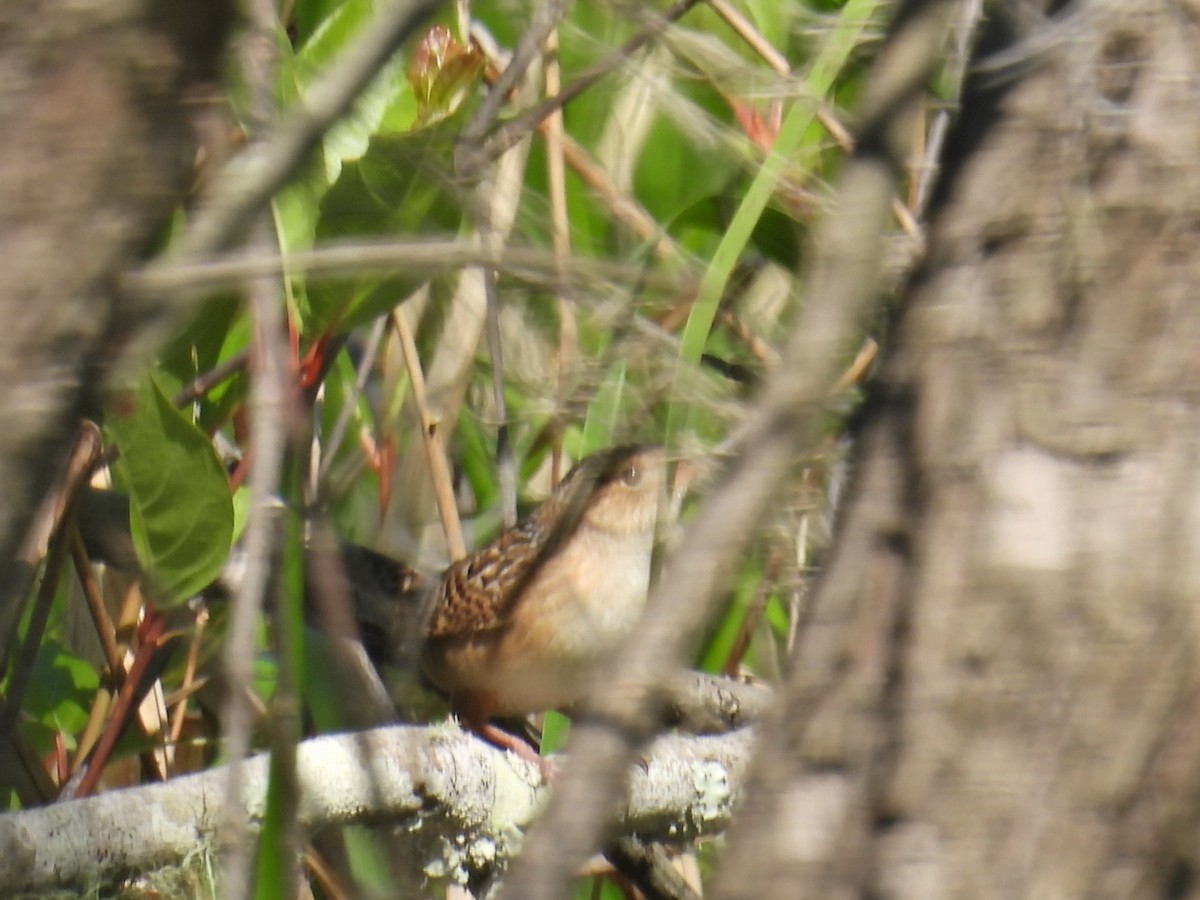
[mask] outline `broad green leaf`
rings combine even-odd
[[[453,142],[459,127],[458,116],[412,134],[377,136],[361,159],[346,164],[321,203],[317,238],[412,236],[431,232],[454,233],[459,225],[459,205],[451,189],[450,171]],[[357,278],[313,281],[298,301],[300,333],[313,338],[332,329],[340,333],[367,322],[395,307],[423,280],[419,277],[364,275]]]
[[[661,114],[651,128],[634,174],[634,187],[637,196],[659,222],[668,221],[693,204],[722,193],[740,172],[742,163],[732,152],[712,147],[698,147],[694,138],[681,132],[675,122]]]
[[[398,64],[394,63],[385,68],[358,97],[352,112],[337,122],[326,134],[323,144],[326,181],[331,184],[339,177],[342,168],[346,163],[359,159],[366,153],[372,139],[378,134],[386,116],[396,103],[397,99],[406,88],[402,72]]]
[[[370,19],[374,3],[370,0],[338,0],[334,3],[325,2],[320,12],[324,13],[306,37],[296,56],[301,77],[309,80],[333,60],[349,44],[360,27]],[[301,10],[296,12],[299,19]],[[308,3],[314,7],[318,4]]]
[[[324,21],[340,8],[346,5],[346,0],[296,0],[293,17],[297,42],[302,45],[312,40],[316,32]]]
[[[52,639],[45,639],[38,648],[32,675],[25,697],[23,711],[56,733],[61,733],[69,746],[74,746],[74,736],[84,728],[92,701],[99,686],[99,676],[92,665],[71,653],[64,645]]]
[[[386,65],[358,97],[352,110],[327,131],[315,153],[298,175],[275,198],[274,205],[281,246],[286,250],[308,249],[313,243],[321,200],[329,186],[337,181],[345,164],[361,158],[378,134],[410,131],[417,116],[417,102],[405,73],[405,60],[399,56]],[[330,9],[292,58],[281,65],[281,77],[288,81],[281,90],[282,95],[302,98],[309,87],[353,41],[362,26],[370,20],[373,4],[367,0],[347,0]]]
[[[220,572],[231,547],[234,517],[228,480],[210,440],[172,405],[154,380],[148,376],[110,406],[107,429],[121,452],[116,469],[130,497],[130,522],[134,544],[142,565],[153,576],[160,605],[180,603],[212,582]]]
[[[238,299],[223,295],[207,303],[189,326],[165,347],[159,356],[159,366],[155,373],[156,382],[165,395],[172,396],[181,388],[241,351],[248,345],[250,333],[248,320]],[[203,431],[210,432],[218,428],[245,399],[250,379],[243,370],[211,388],[197,406],[199,414],[192,417]]]

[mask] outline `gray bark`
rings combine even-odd
[[[195,142],[182,99],[192,87],[214,76],[232,6],[227,0],[180,4],[165,0],[104,0],[87,3],[39,0],[0,6],[0,259],[4,260],[3,287],[0,291],[0,423],[0,559],[6,568],[0,584],[0,627],[10,623],[14,595],[22,586],[22,575],[9,565],[38,502],[62,468],[82,411],[95,403],[102,378],[122,347],[135,337],[153,309],[124,300],[115,289],[116,276],[149,250],[192,178]]]
[[[401,825],[404,884],[414,894],[426,878],[471,884],[482,892],[521,847],[522,832],[544,804],[546,789],[536,765],[496,749],[448,724],[424,728],[396,726],[358,733],[323,736],[302,743],[297,750],[298,824],[310,833],[331,825],[386,821]],[[159,867],[180,866],[196,853],[213,851],[224,813],[222,801],[227,771],[218,767],[198,774],[0,817],[1,888],[6,892],[94,884]],[[749,729],[703,738],[669,735],[648,748],[620,804],[616,832],[683,844],[700,835],[718,834],[727,824],[753,738]],[[243,785],[244,813],[255,832],[263,825],[269,773],[266,755],[247,761]]]
[[[1200,257],[1200,58],[1195,4],[1143,2],[1087,5],[1015,49],[987,92],[967,96],[962,162],[949,173],[926,264],[907,292],[862,433],[860,463],[833,554],[815,597],[813,617],[799,643],[785,710],[767,726],[716,894],[722,897],[1194,897],[1200,815],[1200,661],[1196,599],[1200,589],[1200,367],[1198,360]]]

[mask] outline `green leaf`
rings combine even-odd
[[[293,17],[296,37],[297,42],[302,44],[312,40],[316,32],[330,15],[348,4],[343,0],[296,0]]]
[[[361,26],[370,19],[373,3],[369,0],[341,0],[335,3],[312,3],[304,4],[296,10],[298,20],[305,5],[314,9],[313,21],[317,22],[305,39],[304,44],[296,55],[301,71],[310,74],[318,72],[333,61],[339,53],[350,43]]]
[[[185,329],[161,350],[155,376],[158,387],[170,397],[182,387],[189,384],[198,376],[208,372],[246,348],[250,339],[249,323],[236,296],[222,296],[207,302]],[[205,431],[212,431],[219,427],[245,399],[249,384],[248,373],[243,369],[208,390],[200,403],[196,404],[198,425]]]
[[[321,203],[316,238],[335,240],[353,236],[382,238],[397,235],[409,236],[432,232],[455,232],[459,225],[459,205],[452,195],[450,170],[453,142],[459,127],[459,115],[411,134],[375,136],[363,157],[347,163]],[[366,323],[395,307],[421,282],[420,278],[369,274],[353,279],[312,281],[297,305],[302,334],[313,338],[332,330],[341,332]]]
[[[153,577],[160,605],[170,606],[182,602],[212,582],[220,572],[231,547],[234,519],[232,500],[226,474],[208,437],[174,408],[153,379],[147,376],[130,392],[117,399],[106,418],[109,434],[121,451],[116,468],[130,498],[130,525],[140,563]]]
[[[69,746],[74,746],[73,739],[86,725],[89,709],[99,684],[99,676],[91,664],[74,655],[62,644],[52,639],[46,639],[38,648],[32,675],[26,695],[23,711],[53,731],[63,735]]]
[[[566,745],[570,729],[570,720],[561,713],[551,710],[544,714],[540,750],[540,755],[545,756],[563,749]]]
[[[285,785],[291,781],[284,767],[285,762],[274,752],[270,757],[266,807],[257,848],[254,898],[258,900],[282,900],[286,896],[282,889],[287,882],[286,867],[295,865],[295,861],[285,854],[282,840],[285,827],[286,804]]]
[[[360,897],[383,897],[392,895],[397,887],[389,864],[389,855],[386,841],[379,831],[368,826],[349,825],[342,828],[348,862]]]
[[[589,454],[611,445],[618,428],[625,399],[626,390],[627,362],[620,358],[612,365],[588,406],[584,421],[582,454]]]

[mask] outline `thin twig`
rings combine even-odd
[[[724,0],[705,0],[708,4],[742,41],[778,74],[785,76],[791,76],[791,68],[787,60],[739,11]],[[842,149],[848,151],[852,148],[853,139],[850,133],[827,105],[821,103],[816,110],[815,114],[818,121]]]
[[[493,402],[495,410],[497,440],[496,447],[496,462],[500,492],[502,520],[506,528],[514,526],[517,520],[516,474],[515,459],[511,445],[506,401],[504,391],[503,354],[499,320],[499,305],[494,271],[485,269],[483,274],[487,303],[487,336],[492,373]]]
[[[88,761],[88,767],[74,791],[72,799],[87,797],[93,793],[99,778],[110,757],[116,741],[122,732],[124,724],[132,707],[142,676],[159,646],[167,620],[164,615],[147,609],[147,617],[141,629],[139,644],[125,680],[110,710],[107,725]]]
[[[789,75],[792,70],[787,60],[740,12],[725,0],[705,0],[709,6],[735,33],[740,39],[779,74]]]
[[[116,642],[115,629],[94,575],[82,537],[76,524],[72,522],[70,526],[69,542],[73,561],[107,666],[115,687],[119,688],[124,681],[125,671],[120,651]]]
[[[554,111],[559,110],[576,97],[628,61],[629,57],[661,34],[671,24],[697,4],[701,0],[678,0],[674,5],[651,18],[650,22],[615,51],[586,69],[557,95],[549,97],[507,121],[493,132],[484,145],[481,152],[485,158],[495,158],[513,146],[527,135]]]
[[[4,652],[0,659],[0,675],[8,677],[3,707],[0,711],[0,750],[6,764],[21,765],[29,777],[29,784],[21,786],[20,796],[23,803],[49,800],[50,796],[29,796],[26,787],[44,795],[46,778],[43,770],[30,767],[21,749],[23,743],[15,731],[16,723],[25,699],[38,649],[45,631],[62,568],[71,545],[71,529],[62,527],[73,520],[76,497],[81,486],[101,453],[100,431],[92,422],[83,422],[66,466],[66,473],[54,494],[48,495],[43,504],[45,519],[40,528],[31,529],[22,552],[32,574],[43,540],[47,541],[45,567],[29,622],[15,660],[10,659],[14,639],[5,634]]]
[[[524,31],[507,65],[471,119],[464,128],[455,151],[455,168],[460,177],[474,181],[487,162],[497,158],[527,135],[530,128],[524,129],[504,146],[496,150],[491,149],[492,139],[483,144],[484,135],[492,128],[508,95],[523,78],[528,68],[540,54],[547,36],[555,29],[566,13],[567,0],[544,0],[536,8],[530,24]]]
[[[169,729],[169,741],[171,745],[178,744],[186,717],[188,697],[208,680],[206,679],[196,680],[196,674],[202,642],[209,616],[207,608],[202,607],[197,614],[189,645],[181,686],[170,699],[175,700],[175,706],[171,717]]]
[[[22,616],[28,594],[39,564],[46,555],[51,538],[62,526],[68,505],[91,474],[103,451],[103,443],[99,428],[92,421],[84,420],[81,424],[65,473],[44,496],[23,540],[17,558],[13,561],[10,586],[16,599],[0,612],[0,674],[7,672],[14,631]]]
[[[772,366],[778,363],[779,354],[774,348],[749,328],[728,309],[722,307],[719,312],[722,323],[738,341],[742,343],[751,354],[761,363],[766,366]]]
[[[653,844],[636,836],[629,835],[617,838],[605,850],[605,855],[615,868],[629,879],[648,900],[700,900],[700,896],[674,867],[670,859],[660,845]]]
[[[356,378],[348,395],[344,397],[339,415],[324,444],[322,457],[318,470],[318,481],[324,481],[338,449],[343,439],[350,420],[356,409],[358,399],[362,394],[372,370],[387,324],[388,318],[384,316],[379,318],[372,327],[356,374]]]
[[[46,629],[62,569],[66,559],[70,542],[66,529],[59,529],[51,540],[44,571],[32,613],[21,645],[8,676],[3,706],[0,710],[0,746],[8,747],[13,741],[16,723],[24,703],[26,692],[30,684],[37,653]]]
[[[122,289],[134,295],[148,296],[204,294],[241,284],[252,278],[287,274],[330,277],[348,274],[392,274],[399,271],[416,276],[432,276],[469,266],[486,266],[536,285],[554,285],[560,277],[559,262],[545,249],[508,244],[501,247],[488,247],[457,239],[434,240],[422,239],[409,241],[329,243],[306,251],[290,251],[286,260],[273,251],[253,250],[185,263],[163,263],[126,275]],[[566,273],[571,282],[584,285],[641,284],[653,289],[682,290],[686,285],[680,276],[667,273],[649,273],[628,263],[575,257]],[[647,215],[646,221],[633,227],[640,237],[653,237],[658,229]],[[564,153],[573,167],[577,161],[569,140],[564,142]],[[584,178],[594,190],[604,185],[596,171],[597,182]]]
[[[553,124],[562,120],[561,108],[551,113],[546,119],[538,124],[538,131],[546,141],[549,168],[554,166],[554,156],[558,153],[617,221],[626,226],[641,241],[654,241],[653,252],[660,260],[680,260],[683,256],[680,249],[654,218],[633,197],[617,188],[607,173],[579,143]],[[546,73],[547,94],[553,96],[561,90],[556,52],[549,54]],[[493,67],[498,64],[496,57],[490,54],[495,42],[479,33],[476,41],[484,53],[488,53],[489,65],[485,71],[485,79],[490,79]],[[555,178],[551,170],[548,180],[550,185],[552,216],[556,215],[554,195]],[[564,278],[572,272],[568,270],[559,274]]]
[[[868,337],[864,341],[854,360],[839,378],[834,388],[834,393],[838,394],[861,382],[865,377],[878,354],[879,346],[873,338]]]
[[[983,0],[964,0],[959,19],[955,29],[954,54],[949,76],[951,104],[938,110],[930,127],[920,165],[916,166],[917,174],[912,210],[919,219],[924,217],[939,171],[942,152],[949,129],[952,113],[960,101],[963,83],[979,23],[983,13]]]
[[[532,84],[526,72],[540,55],[545,41],[566,13],[567,3],[563,0],[546,0],[536,9],[529,28],[524,32],[507,65],[495,81],[485,101],[464,130],[456,150],[456,169],[460,177],[475,181],[475,223],[479,243],[486,249],[501,251],[509,229],[496,226],[494,213],[500,203],[515,202],[516,198],[501,197],[493,188],[494,170],[489,172],[488,159],[480,151],[480,140],[497,118],[501,106],[519,83]],[[494,268],[484,265],[479,272],[485,297],[486,335],[492,372],[492,385],[497,434],[496,454],[502,516],[505,527],[511,527],[516,521],[516,469],[511,447],[504,384],[503,353],[499,317],[499,302]]]
[[[562,109],[554,111],[539,127],[546,149],[548,190],[551,213],[551,240],[558,267],[559,283],[555,292],[559,319],[559,337],[556,358],[558,399],[560,403],[568,395],[568,374],[574,370],[577,351],[578,331],[574,307],[567,295],[567,272],[572,250],[565,177],[564,132]],[[554,30],[547,39],[545,66],[545,88],[548,96],[556,96],[561,90],[561,68],[558,50],[558,33]],[[552,450],[551,484],[558,485],[563,473],[561,431],[555,431]]]
[[[467,554],[454,495],[452,474],[445,454],[438,421],[430,410],[425,390],[425,380],[413,334],[402,313],[397,310],[392,312],[392,320],[401,344],[401,348],[409,376],[414,401],[421,419],[421,432],[426,451],[429,469],[451,559],[458,560]]]
[[[182,407],[201,398],[218,385],[247,367],[249,359],[249,351],[244,349],[237,352],[208,371],[201,374],[175,394],[171,402],[177,407]]]
[[[343,883],[332,866],[311,845],[304,850],[304,863],[316,884],[321,889],[321,895],[332,900],[348,900],[355,896]]]
[[[708,4],[747,45],[780,75],[788,76],[792,72],[785,57],[737,10],[724,0],[705,0]],[[853,148],[853,137],[837,118],[833,111],[823,104],[816,109],[817,119],[843,151],[850,152]],[[892,205],[893,215],[904,231],[912,237],[919,238],[923,235],[917,218],[900,199],[896,198]]]
[[[509,427],[504,386],[503,351],[499,320],[500,312],[495,270],[486,266],[480,271],[486,300],[486,335],[492,374],[492,388],[497,432],[496,459],[500,492],[502,519],[505,527],[511,527],[517,522],[515,461],[510,443]],[[491,191],[486,178],[480,185],[477,194],[479,201],[477,228],[481,245],[501,250],[502,241],[491,225]]]
[[[289,379],[280,283],[273,277],[250,280],[244,288],[253,330],[249,481],[252,505],[244,539],[245,574],[232,599],[223,663],[229,688],[221,714],[229,766],[224,815],[222,893],[233,900],[248,898],[254,890],[252,871],[254,848],[247,835],[240,812],[243,784],[243,762],[250,749],[251,713],[246,697],[253,673],[255,640],[278,544],[280,515],[274,497],[281,479],[286,440]],[[250,160],[273,147],[265,138],[267,122],[275,115],[272,89],[277,63],[272,34],[278,25],[274,0],[250,0],[251,27],[242,44],[241,64],[249,92],[249,113],[252,142],[247,151]],[[220,194],[209,214],[238,212],[237,219],[197,219],[179,249],[180,256],[203,255],[231,244],[255,216],[250,246],[272,249],[276,244],[271,218],[263,208],[277,184],[259,202],[235,201],[222,208]],[[294,703],[290,647],[279,632],[288,615],[282,602],[276,604],[277,676],[276,699],[285,704]],[[279,758],[274,774],[283,781],[276,796],[288,795],[294,772],[286,737],[280,737],[287,724],[274,719],[272,750]],[[288,800],[284,798],[279,839],[286,851],[295,851],[294,816],[289,816]],[[278,887],[285,896],[295,896],[294,867],[287,865],[285,877],[289,883]],[[299,156],[288,165],[289,172],[307,150],[296,146]],[[357,53],[369,38],[363,38],[351,53]],[[323,129],[310,132],[313,142]],[[270,181],[259,178],[260,187]]]

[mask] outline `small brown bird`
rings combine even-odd
[[[647,597],[659,499],[666,475],[663,451],[658,447],[624,446],[601,452],[578,462],[542,507],[481,549],[451,565],[428,598],[423,623],[422,668],[429,679],[449,696],[452,706],[468,727],[500,746],[533,759],[533,748],[490,723],[493,716],[521,715],[571,705],[585,696],[598,663],[630,632],[640,618]]]

